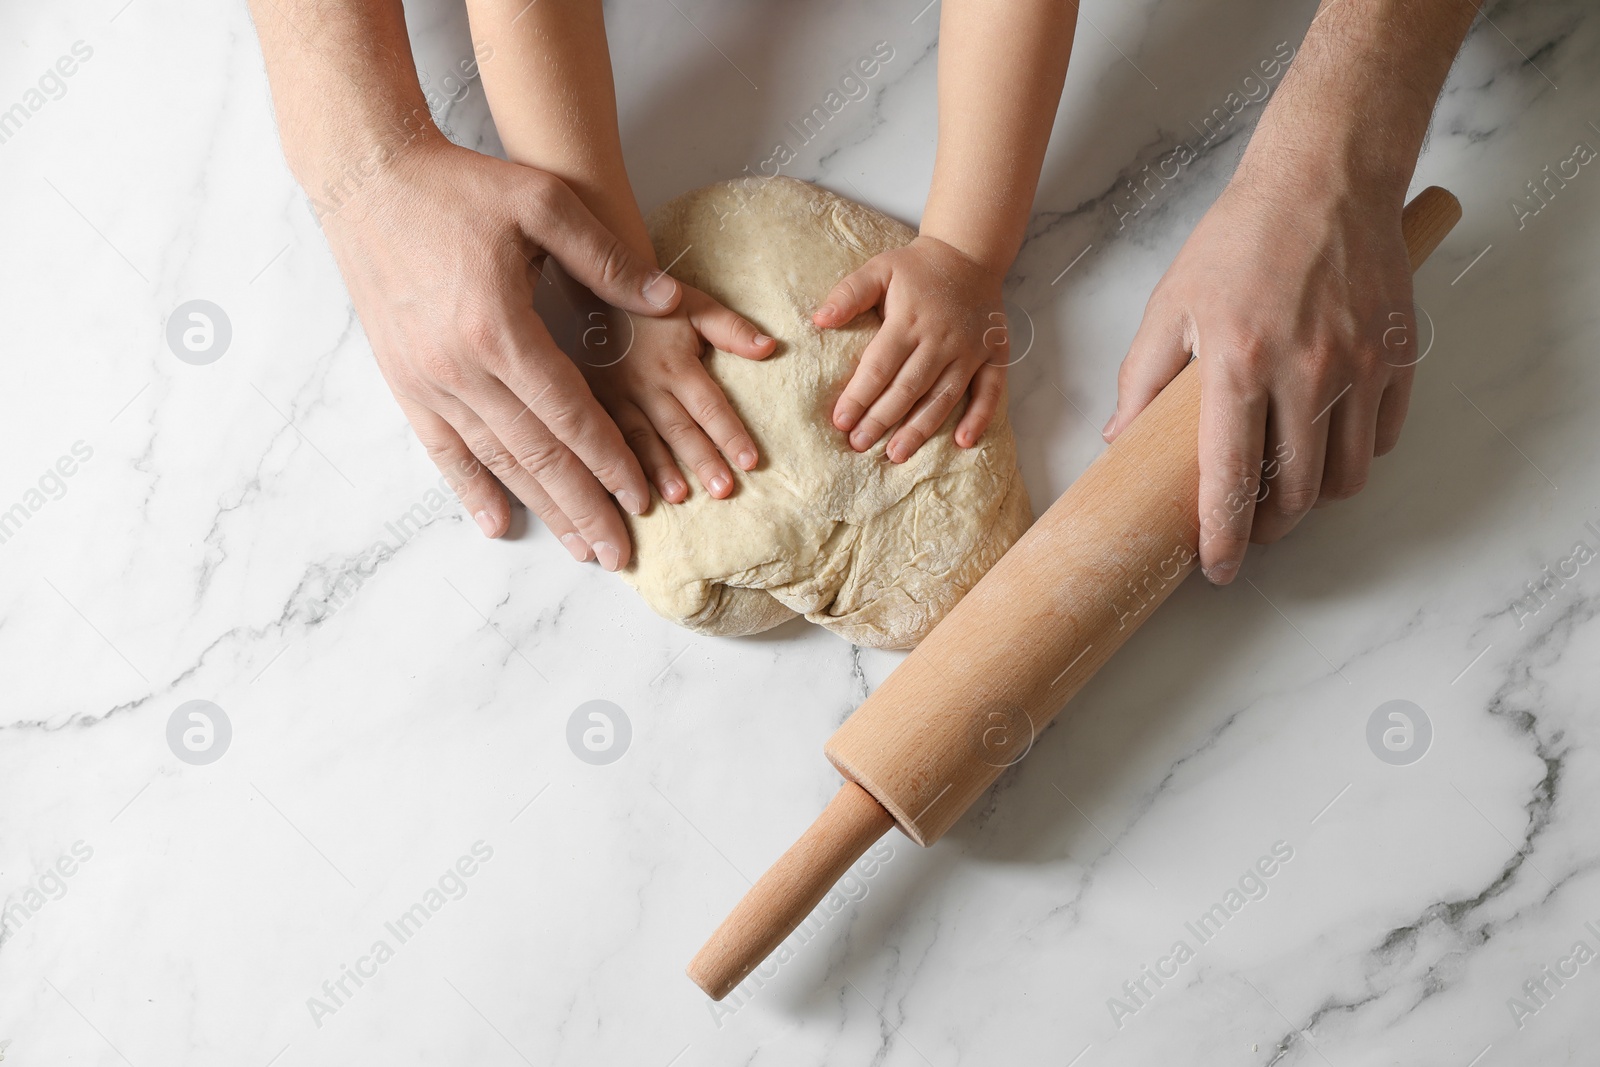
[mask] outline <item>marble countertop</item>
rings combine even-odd
[[[750,641],[702,639],[660,621],[615,577],[573,563],[543,529],[487,544],[451,500],[386,392],[314,218],[280,158],[258,48],[244,6],[99,0],[5,10],[0,169],[8,220],[0,265],[8,331],[0,562],[0,1053],[8,1064],[819,1064],[1592,1064],[1600,1032],[1600,848],[1592,816],[1600,799],[1599,467],[1600,171],[1589,166],[1536,202],[1526,185],[1600,138],[1600,16],[1579,0],[1489,4],[1451,76],[1416,178],[1457,192],[1466,216],[1417,279],[1431,335],[1403,440],[1357,499],[1318,514],[1220,590],[1191,580],[944,841],[925,851],[893,832],[793,960],[717,1007],[681,974],[700,941],[837,788],[821,743],[899,660],[795,623]],[[1206,134],[1203,124],[1278,48],[1299,43],[1312,3],[1089,3],[1029,236],[1009,293],[1034,333],[1011,386],[1024,470],[1036,508],[1065,489],[1099,451],[1117,369],[1150,289],[1236,162],[1260,103]],[[784,155],[783,170],[916,221],[933,160],[936,6],[682,0],[609,5],[629,163],[645,206]],[[459,143],[496,151],[463,14],[442,0],[411,8],[418,55],[441,119]],[[222,309],[230,334],[213,363],[180,362],[165,335],[175,311],[197,299]],[[891,53],[866,93],[802,139],[795,123],[881,42]],[[1148,201],[1129,200],[1128,183],[1185,140],[1199,157]],[[569,739],[599,706],[616,729],[606,764]]]

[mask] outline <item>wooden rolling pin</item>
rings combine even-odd
[[[847,781],[808,831],[756,883],[691,962],[686,972],[712,999],[721,1000],[792,933],[849,867],[893,825],[924,847],[938,840],[1006,767],[1018,761],[1064,705],[1175,589],[1198,563],[1198,444],[1200,377],[1192,361],[1048,510],[828,741],[824,752]],[[1403,233],[1414,272],[1460,218],[1460,205],[1448,191],[1430,186],[1404,208]]]

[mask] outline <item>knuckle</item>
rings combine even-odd
[[[549,440],[530,439],[518,444],[513,457],[514,465],[527,471],[539,480],[555,472],[560,467],[563,451],[555,441]]]
[[[456,331],[463,344],[472,352],[482,354],[498,353],[504,342],[504,331],[502,319],[490,309],[481,305],[469,305],[462,308],[456,319]]]
[[[1275,510],[1285,515],[1292,516],[1303,515],[1311,510],[1319,498],[1319,487],[1298,483],[1293,483],[1281,487],[1276,495]]]
[[[547,221],[558,213],[562,204],[562,193],[566,191],[565,186],[555,176],[539,169],[531,168],[523,175],[526,185],[526,195],[529,208],[540,218]]]
[[[537,416],[558,440],[573,440],[587,425],[589,421],[579,407],[570,400],[561,396],[551,396],[545,400]],[[552,441],[550,445],[555,448],[556,442]]]
[[[694,421],[703,426],[709,426],[720,421],[727,412],[726,402],[719,397],[707,395],[700,395],[687,402],[686,407]]]
[[[625,443],[637,453],[652,446],[656,435],[654,430],[647,425],[640,423],[631,423],[625,427],[621,427]]]
[[[601,242],[595,251],[595,272],[605,285],[615,287],[621,284],[630,272],[632,258],[620,241],[613,237]]]
[[[518,469],[516,459],[495,440],[478,439],[472,446],[472,452],[477,456],[481,463],[503,481]]]
[[[421,356],[418,361],[418,369],[433,390],[454,395],[470,384],[474,377],[457,355],[442,349],[435,349]]]
[[[1363,490],[1368,479],[1364,476],[1351,475],[1345,477],[1341,477],[1325,485],[1320,495],[1323,499],[1338,500],[1343,500],[1351,498]]]

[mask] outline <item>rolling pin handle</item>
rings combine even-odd
[[[686,974],[714,1000],[720,1001],[796,929],[856,860],[894,825],[894,819],[868,792],[848,780],[805,833],[753,886],[689,964]]]

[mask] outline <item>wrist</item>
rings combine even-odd
[[[917,238],[936,241],[998,281],[1003,281],[1015,256],[1016,247],[980,230],[952,225],[947,225],[930,211],[924,218]]]
[[[388,185],[403,170],[414,167],[419,159],[451,144],[432,121],[425,109],[392,125],[366,130],[285,149],[290,168],[320,219],[338,211],[364,193]]]
[[[328,109],[324,114],[301,121],[284,123],[284,154],[293,175],[310,196],[325,192],[328,185],[336,188],[391,172],[419,151],[437,147],[447,140],[435,123],[419,92],[413,101],[409,94],[399,93],[389,106],[372,106],[354,109]]]
[[[1293,97],[1285,96],[1275,101],[1256,130],[1230,184],[1257,191],[1270,191],[1294,196],[1310,204],[1354,199],[1376,207],[1401,208],[1420,152],[1420,134],[1414,139],[1403,116],[1381,113],[1383,108],[1394,109],[1397,101],[1327,101],[1304,107]]]

